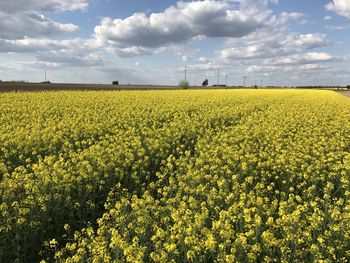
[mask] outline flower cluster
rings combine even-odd
[[[284,262],[303,261],[346,262],[350,256],[350,101],[331,91],[276,91],[222,90],[216,91],[81,92],[7,93],[0,94],[0,261],[55,260],[59,262],[207,262]]]

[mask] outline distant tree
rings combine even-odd
[[[346,89],[347,88],[349,91],[350,89],[350,85],[347,85]]]
[[[205,79],[202,84],[203,87],[208,86],[208,79]]]
[[[179,87],[181,87],[183,89],[188,89],[189,87],[189,82],[186,80],[181,80],[179,83]]]
[[[119,81],[116,80],[112,82],[112,85],[119,85]]]

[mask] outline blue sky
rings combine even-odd
[[[217,84],[217,70],[220,69],[220,84],[226,84],[226,74],[228,85],[241,85],[245,75],[247,85],[259,84],[288,86],[305,85],[350,85],[350,0],[200,0],[196,1],[144,0],[45,0],[0,0],[0,80],[13,80],[42,81],[46,70],[50,81],[69,83],[110,83],[115,80],[128,84],[176,85],[184,76],[184,67],[187,66],[187,76],[191,85],[198,85],[207,77],[210,84]]]

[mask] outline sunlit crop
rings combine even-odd
[[[243,90],[193,91],[185,91],[0,93],[0,262],[39,262],[43,260],[50,262],[306,262],[347,262],[350,257],[350,100],[330,91],[274,90]]]

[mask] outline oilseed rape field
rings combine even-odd
[[[184,91],[65,92],[0,93],[0,262],[328,262],[348,262],[350,258],[350,99],[331,91],[281,90],[188,90]]]

